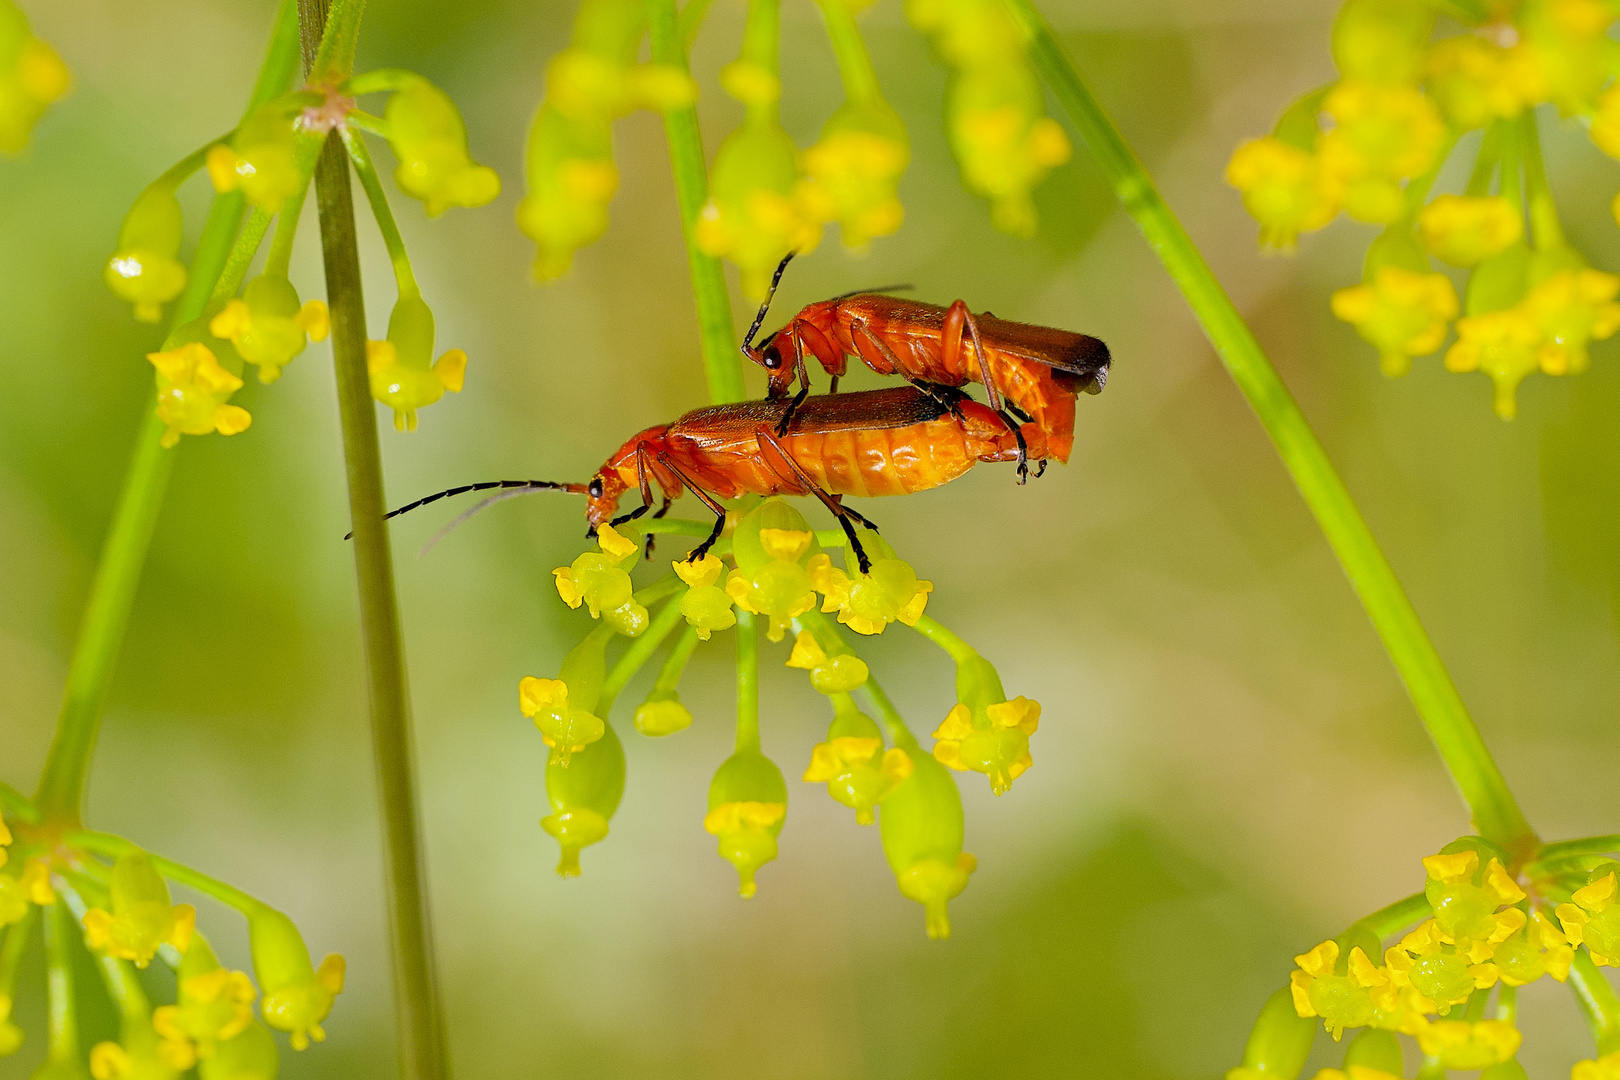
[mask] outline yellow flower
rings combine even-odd
[[[115,250],[103,268],[103,282],[118,297],[132,304],[135,318],[143,323],[160,321],[163,306],[182,292],[187,280],[187,269],[177,258],[182,240],[183,219],[182,210],[171,186],[159,183],[147,188],[135,201],[121,225]]]
[[[1590,111],[1598,91],[1614,72],[1618,47],[1606,34],[1614,15],[1602,0],[1533,0],[1522,5],[1516,19],[1524,52],[1539,84],[1537,100],[1551,100],[1566,114],[1582,114]]]
[[[206,167],[216,192],[240,191],[253,205],[272,212],[279,212],[286,200],[309,180],[299,167],[297,137],[294,130],[294,118],[278,104],[259,108],[247,118],[227,142],[212,146],[206,157]]]
[[[971,769],[988,774],[994,793],[1001,794],[1009,789],[1013,781],[1032,765],[1028,739],[1037,731],[1041,709],[1039,703],[1021,696],[1011,700],[989,705],[984,709],[989,724],[975,724],[973,710],[966,704],[958,702],[932,735],[937,740],[932,755],[948,767],[960,771]]]
[[[1320,1070],[1312,1080],[1401,1080],[1401,1078],[1384,1070],[1361,1065],[1351,1064],[1344,1070],[1328,1067]],[[1269,1080],[1271,1074],[1253,1070],[1253,1080]],[[1230,1070],[1225,1080],[1251,1080],[1247,1076],[1235,1078],[1233,1074],[1239,1070]]]
[[[751,567],[739,566],[728,574],[725,590],[735,604],[747,612],[769,616],[767,636],[770,641],[781,641],[791,620],[814,607],[816,601],[811,574],[800,561],[811,545],[813,534],[807,531],[763,528],[757,531],[766,559]]]
[[[1600,966],[1620,966],[1620,904],[1616,904],[1617,882],[1616,872],[1611,872],[1572,893],[1572,902],[1558,905],[1555,912],[1565,931],[1569,944],[1573,947],[1585,945],[1594,962]]]
[[[707,254],[728,259],[740,267],[743,293],[753,299],[763,299],[773,271],[787,252],[807,253],[818,245],[823,226],[798,200],[797,151],[790,137],[774,121],[745,123],[722,143],[712,169],[711,197],[701,210],[694,229],[694,243]]]
[[[824,695],[851,691],[864,684],[869,676],[869,669],[865,662],[852,653],[828,654],[810,631],[800,631],[786,666],[809,671],[812,687]]]
[[[6,849],[13,841],[13,836],[9,829],[2,818],[0,818],[0,867],[4,866],[9,857]]]
[[[248,1028],[254,1019],[252,1005],[258,994],[246,973],[222,968],[211,949],[199,936],[187,952],[178,971],[176,1004],[158,1007],[152,1013],[152,1026],[163,1041],[160,1052],[170,1067],[183,1070],[190,1068],[199,1060],[212,1057],[220,1044],[233,1038]]]
[[[1535,981],[1545,974],[1549,974],[1557,981],[1565,981],[1573,958],[1573,949],[1562,932],[1539,909],[1532,911],[1528,925],[1520,932],[1509,937],[1496,946],[1492,961],[1498,968],[1502,982],[1509,986],[1521,986]]]
[[[161,945],[168,944],[183,954],[190,946],[195,926],[195,909],[188,904],[172,905],[166,882],[143,853],[121,856],[111,870],[109,887],[110,911],[99,908],[88,908],[83,917],[86,944],[92,949],[112,958],[130,960],[139,968],[146,968]]]
[[[1363,221],[1383,223],[1396,219],[1405,207],[1400,181],[1424,173],[1433,163],[1445,138],[1445,125],[1433,103],[1416,88],[1344,80],[1325,97],[1322,110],[1336,125],[1323,135],[1318,149],[1325,172],[1344,184],[1343,201],[1347,213]]]
[[[1477,35],[1464,34],[1440,40],[1431,46],[1424,65],[1427,87],[1451,123],[1461,131],[1482,126],[1495,119],[1515,117],[1545,94],[1544,83],[1523,47],[1504,48]]]
[[[367,367],[373,398],[394,409],[396,430],[415,430],[417,426],[416,410],[439,400],[445,391],[459,393],[463,387],[467,357],[462,349],[449,349],[428,367],[405,364],[394,342],[383,340],[367,341]]]
[[[689,625],[695,629],[698,639],[707,641],[714,631],[728,629],[737,623],[730,594],[716,584],[724,568],[723,563],[713,554],[706,553],[703,558],[694,563],[689,560],[673,563],[674,572],[690,587],[679,599],[679,609]]]
[[[635,559],[640,546],[615,531],[611,524],[604,524],[598,528],[596,540],[601,553],[587,552],[577,557],[571,565],[553,570],[558,595],[572,609],[585,603],[593,619],[603,618],[620,633],[626,636],[638,636],[648,624],[648,610],[635,600],[630,576],[622,565]]]
[[[1499,860],[1492,858],[1481,874],[1478,851],[1466,849],[1427,857],[1422,861],[1427,875],[1426,894],[1434,913],[1434,927],[1438,941],[1454,945],[1476,963],[1490,959],[1496,945],[1524,927],[1526,922],[1525,912],[1517,908],[1497,909],[1524,901],[1525,893],[1504,869]]]
[[[1320,158],[1272,136],[1247,141],[1237,148],[1227,166],[1225,176],[1227,183],[1241,191],[1246,210],[1261,225],[1260,246],[1292,251],[1299,233],[1317,230],[1332,221],[1341,208],[1338,188],[1321,167]]]
[[[569,704],[569,686],[560,679],[525,677],[520,682],[520,709],[525,716],[532,718],[546,745],[552,748],[552,759],[565,767],[571,756],[604,736],[605,723],[589,711]]]
[[[1571,1080],[1620,1080],[1620,1052],[1605,1055],[1597,1059],[1580,1061],[1572,1068]]]
[[[1375,1008],[1374,993],[1386,989],[1389,981],[1383,972],[1372,963],[1360,947],[1351,948],[1343,973],[1337,971],[1341,948],[1330,938],[1306,953],[1295,957],[1297,968],[1290,974],[1290,987],[1296,1012],[1301,1017],[1322,1017],[1326,1028],[1336,1041],[1341,1040],[1344,1028],[1364,1026],[1373,1019]]]
[[[328,309],[322,301],[312,300],[300,305],[297,293],[286,277],[265,275],[250,282],[241,299],[233,299],[209,322],[209,330],[215,337],[230,340],[244,360],[258,366],[260,382],[269,383],[278,379],[282,368],[305,349],[306,339],[320,342],[328,336],[330,324]]]
[[[298,930],[283,913],[262,907],[249,920],[250,945],[255,969],[264,991],[260,1009],[265,1024],[289,1034],[294,1050],[305,1050],[311,1041],[323,1041],[326,1035],[320,1024],[331,1011],[336,996],[344,990],[346,964],[342,955],[329,954],[316,969]]]
[[[211,350],[200,342],[191,342],[169,351],[147,354],[157,371],[158,415],[168,428],[160,441],[165,448],[175,446],[181,434],[201,435],[217,431],[224,435],[233,435],[248,429],[252,416],[244,409],[227,403],[231,395],[243,385],[242,380],[222,367]]]
[[[520,229],[538,243],[534,274],[541,281],[556,279],[570,269],[575,251],[597,240],[608,229],[608,205],[619,184],[619,173],[612,158],[611,127],[606,120],[570,118],[549,102],[540,108],[529,138],[527,156],[529,189],[516,212]]]
[[[864,249],[873,238],[897,232],[903,219],[903,209],[896,195],[897,185],[909,161],[909,148],[903,124],[893,110],[880,101],[846,103],[827,122],[818,142],[805,151],[799,200],[812,215],[825,222],[840,221],[844,245],[853,249]]]
[[[71,84],[71,76],[66,66],[51,46],[29,32],[28,22],[20,9],[8,2],[0,13],[0,54],[5,57],[0,69],[0,153],[16,154],[24,149],[33,129],[49,105],[67,93]]]
[[[885,751],[878,726],[846,698],[839,705],[826,740],[813,749],[810,765],[802,778],[807,782],[825,783],[832,798],[855,810],[858,825],[871,825],[874,820],[874,808],[915,770],[910,755],[898,746]]]
[[[1470,267],[1504,250],[1519,239],[1523,232],[1523,216],[1502,196],[1473,197],[1444,194],[1425,206],[1418,216],[1419,234],[1427,251],[1455,266]]]
[[[1457,324],[1458,340],[1445,355],[1445,367],[1452,372],[1482,371],[1490,376],[1494,386],[1493,409],[1500,418],[1510,421],[1516,414],[1516,387],[1526,376],[1540,367],[1538,348],[1543,336],[1531,315],[1521,307],[1461,318]]]
[[[55,902],[56,896],[51,885],[49,866],[43,858],[31,858],[26,863],[18,881],[29,902],[37,906],[46,906]]]
[[[1418,1012],[1439,1011],[1443,1016],[1455,1005],[1463,1003],[1477,989],[1484,989],[1496,984],[1499,972],[1492,963],[1474,961],[1480,950],[1465,955],[1431,918],[1407,935],[1396,945],[1386,950],[1384,974],[1396,988],[1409,987],[1424,1000],[1416,1003]]]
[[[780,832],[786,809],[786,803],[750,801],[723,802],[708,812],[703,821],[705,830],[717,837],[721,855],[734,864],[739,874],[739,896],[750,899],[758,889],[754,879],[759,867],[777,856],[776,836]]]
[[[1360,335],[1379,350],[1383,373],[1392,377],[1407,373],[1412,356],[1426,355],[1437,350],[1445,339],[1449,322],[1457,314],[1459,305],[1453,285],[1446,276],[1436,273],[1418,273],[1392,266],[1378,267],[1372,282],[1338,290],[1332,296],[1331,305],[1335,316],[1354,326]]]
[[[1433,1022],[1421,1020],[1414,1034],[1424,1054],[1438,1059],[1445,1069],[1466,1070],[1484,1069],[1511,1059],[1521,1044],[1522,1034],[1507,1021],[1490,1019],[1472,1022],[1448,1020]]]
[[[1531,289],[1520,305],[1541,331],[1542,342],[1537,352],[1538,363],[1543,372],[1553,375],[1581,373],[1589,366],[1588,342],[1610,338],[1620,327],[1620,304],[1615,301],[1620,292],[1620,276],[1589,269],[1561,271]]]
[[[448,96],[424,80],[390,96],[385,115],[389,143],[399,161],[394,180],[409,195],[423,201],[429,217],[437,216],[452,206],[475,207],[489,203],[500,193],[500,179],[492,169],[477,164],[470,157],[465,126],[458,110]]]
[[[813,557],[806,565],[813,587],[823,594],[822,612],[837,612],[838,621],[863,636],[880,634],[894,620],[913,627],[924,613],[933,582],[918,579],[910,564],[896,557],[892,548],[875,536],[867,542],[872,558],[869,572],[851,575],[831,565],[830,558],[824,554]]]

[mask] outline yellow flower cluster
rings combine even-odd
[[[1334,293],[1332,310],[1377,349],[1385,374],[1399,376],[1418,358],[1439,351],[1454,323],[1458,338],[1444,356],[1447,371],[1485,373],[1493,381],[1493,410],[1505,420],[1516,415],[1516,388],[1528,373],[1577,374],[1588,365],[1587,347],[1620,329],[1620,278],[1590,268],[1563,236],[1545,174],[1534,112],[1544,103],[1589,120],[1592,139],[1602,150],[1620,158],[1620,84],[1610,84],[1620,65],[1620,45],[1607,37],[1618,12],[1598,0],[1533,0],[1489,9],[1491,21],[1434,41],[1435,7],[1396,0],[1346,0],[1335,24],[1332,48],[1341,78],[1303,96],[1285,111],[1271,134],[1238,146],[1225,173],[1258,223],[1263,247],[1291,250],[1300,234],[1324,227],[1340,213],[1387,228],[1369,251],[1362,283]],[[1445,155],[1462,134],[1484,128],[1466,193],[1428,195]],[[1447,274],[1434,270],[1429,257],[1471,271],[1465,303]]]

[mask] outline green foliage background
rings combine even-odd
[[[981,861],[945,945],[926,941],[917,907],[897,895],[874,836],[810,785],[794,792],[781,855],[746,904],[700,823],[706,783],[731,742],[729,663],[700,656],[688,681],[695,728],[662,744],[629,736],[630,787],[608,842],[587,852],[582,880],[554,878],[555,845],[541,833],[543,745],[515,708],[518,677],[552,672],[583,617],[556,602],[549,573],[581,548],[578,504],[542,495],[489,512],[421,560],[410,554],[446,517],[429,511],[396,527],[438,934],[453,1049],[464,1077],[1211,1077],[1236,1061],[1251,1017],[1303,949],[1422,882],[1418,860],[1469,826],[1338,567],[1236,391],[1082,151],[1039,190],[1043,232],[1031,243],[1000,236],[957,182],[938,120],[944,74],[889,0],[863,19],[885,90],[912,132],[904,231],[854,260],[829,238],[789,276],[777,315],[838,291],[909,279],[921,298],[1097,333],[1118,358],[1106,395],[1083,401],[1074,462],[1019,490],[1009,468],[984,468],[945,489],[871,507],[889,538],[938,588],[930,607],[998,664],[1008,688],[1045,704],[1034,769],[1002,800],[967,777],[968,847]],[[1620,556],[1620,356],[1601,344],[1589,375],[1528,381],[1511,426],[1492,417],[1485,377],[1446,375],[1433,357],[1397,384],[1327,307],[1327,292],[1356,278],[1369,231],[1341,222],[1287,261],[1259,257],[1238,199],[1218,178],[1234,142],[1269,125],[1277,102],[1328,77],[1328,2],[1065,1],[1045,10],[1259,331],[1380,536],[1530,817],[1554,838],[1613,828]],[[256,417],[246,435],[186,440],[116,682],[92,789],[89,820],[247,887],[295,916],[316,953],[344,951],[351,973],[322,1048],[284,1058],[285,1077],[390,1076],[392,1047],[375,814],[329,352],[315,346],[274,386],[237,395]],[[151,377],[142,355],[158,343],[101,285],[98,273],[128,202],[149,178],[235,119],[269,25],[265,0],[86,0],[29,7],[78,80],[23,157],[0,170],[0,777],[28,789],[44,757],[78,614]],[[474,154],[507,182],[496,206],[429,222],[402,200],[401,220],[442,342],[470,353],[467,391],[426,411],[417,434],[383,433],[393,501],[459,482],[504,476],[583,479],[630,433],[704,402],[694,318],[659,120],[645,113],[621,123],[614,228],[561,285],[537,290],[526,280],[531,247],[513,226],[525,127],[572,16],[569,3],[401,1],[369,10],[359,66],[409,66],[446,87],[467,114]],[[1620,174],[1575,131],[1550,138],[1550,168],[1572,236],[1601,269],[1620,267],[1609,202]],[[806,146],[838,99],[836,72],[812,4],[785,8],[783,123]],[[931,729],[951,703],[944,659],[899,629],[869,651],[915,728]],[[1525,1065],[1554,1076],[1591,1051],[1563,989],[1545,980],[1524,994]],[[825,728],[824,705],[794,672],[766,676],[765,750],[793,773]],[[740,113],[714,81],[740,39],[741,4],[719,0],[693,55],[709,151]],[[394,300],[380,241],[363,222],[374,331]],[[25,1077],[41,1045],[41,1000],[18,1005],[33,1041],[0,1074]],[[321,294],[312,215],[293,273],[305,296]],[[240,962],[246,942],[235,926],[214,939]]]

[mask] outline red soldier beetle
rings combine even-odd
[[[1035,425],[1015,435],[991,409],[950,388],[921,389],[909,387],[810,397],[798,403],[785,436],[775,430],[793,405],[784,397],[699,408],[668,424],[645,429],[620,446],[587,484],[540,481],[493,481],[460,486],[425,497],[385,515],[391,518],[446,497],[474,491],[501,491],[462,516],[458,522],[492,501],[535,490],[559,490],[588,496],[586,515],[591,536],[605,522],[618,526],[648,514],[661,518],[683,491],[690,490],[716,517],[714,529],[688,558],[699,559],[720,539],[727,515],[722,502],[746,494],[815,496],[837,518],[864,574],[871,566],[854,528],[855,523],[877,532],[877,526],[844,503],[844,498],[907,494],[943,485],[980,462],[1017,461],[1025,446],[1045,457],[1045,436]],[[619,500],[629,491],[639,492],[641,505],[618,514]],[[654,484],[660,489],[661,503],[654,511]]]
[[[766,297],[740,348],[744,356],[768,370],[768,397],[784,397],[796,380],[800,387],[777,432],[782,434],[810,390],[806,356],[815,358],[832,378],[833,393],[851,355],[881,375],[899,374],[915,385],[959,387],[975,381],[984,385],[990,408],[1017,438],[1021,422],[1034,424],[1044,433],[1047,452],[1065,464],[1072,448],[1075,399],[1079,392],[1098,394],[1105,385],[1111,359],[1105,343],[1087,335],[999,319],[990,314],[974,315],[960,299],[947,308],[881,294],[885,290],[866,290],[807,305],[780,329],[753,344],[792,253],[777,268]],[[1019,457],[1019,482],[1027,478],[1027,453]]]

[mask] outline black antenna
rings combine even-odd
[[[471,492],[499,489],[546,490],[583,491],[583,486],[531,480],[504,480],[474,483],[451,488],[430,495],[386,513],[385,521],[445,498]],[[345,534],[344,540],[352,539],[353,530]],[[514,494],[523,492],[514,490]]]
[[[903,284],[895,284],[878,287],[859,289],[830,298],[829,303],[833,303],[859,295],[885,293],[914,290],[916,286],[912,284],[907,283]]]
[[[745,357],[749,357],[753,342],[767,315],[770,306],[786,268],[798,252],[790,251],[781,261],[774,273],[766,295],[744,339],[741,350]]]

